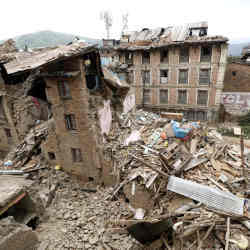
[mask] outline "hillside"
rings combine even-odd
[[[46,47],[51,47],[61,44],[66,44],[73,41],[72,40],[76,37],[76,35],[69,34],[50,31],[39,31],[41,32],[36,32],[19,36],[12,38],[16,41],[16,45],[19,49],[23,49],[26,44],[29,48]],[[93,39],[85,37],[78,36],[81,40],[84,40],[89,43],[98,44],[101,42],[97,39]]]

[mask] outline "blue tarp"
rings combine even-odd
[[[191,130],[191,128],[187,128],[187,129],[180,128],[180,123],[179,123],[175,121],[171,121],[172,128],[174,132],[176,138],[184,138]]]

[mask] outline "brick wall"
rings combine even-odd
[[[151,74],[151,85],[144,87],[151,89],[151,107],[167,108],[165,109],[172,108],[180,109],[184,108],[191,109],[196,108],[204,110],[213,110],[219,108],[219,104],[216,100],[216,90],[222,88],[226,62],[227,44],[216,44],[212,45],[211,44],[212,50],[211,62],[200,62],[201,50],[201,46],[195,45],[189,46],[189,63],[179,63],[180,46],[173,46],[169,47],[169,63],[160,63],[160,49],[151,50],[150,65],[142,65],[141,62],[142,52],[138,51],[133,52],[134,54],[134,65],[130,67],[135,73],[135,80],[132,87],[136,95],[136,105],[142,105],[142,91],[141,70],[150,70]],[[197,93],[199,89],[208,91],[208,106],[197,106]],[[210,85],[199,85],[199,77],[200,69],[210,69]],[[188,96],[188,105],[177,105],[178,93],[179,88],[187,90]],[[179,69],[188,69],[188,84],[178,84]],[[168,89],[169,93],[169,97],[168,104],[161,104],[159,98],[159,89]],[[160,69],[168,69],[168,84],[160,84]],[[124,53],[121,53],[122,59],[123,62]]]

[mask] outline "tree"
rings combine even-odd
[[[100,14],[100,18],[103,22],[104,20],[105,27],[107,34],[107,39],[111,38],[110,37],[110,28],[112,27],[113,21],[112,15],[111,12],[110,12],[107,10],[103,11]]]
[[[122,29],[121,34],[123,34],[126,29],[127,31],[128,27],[128,16],[129,16],[128,12],[127,12],[123,14],[122,17]]]

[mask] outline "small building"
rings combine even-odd
[[[184,114],[184,117],[190,120],[216,120],[220,102],[220,97],[222,92],[228,52],[227,38],[220,36],[208,36],[207,33],[208,26],[206,22],[178,26],[154,29],[144,29],[140,31],[132,32],[125,34],[120,43],[116,48],[121,63],[126,65],[127,81],[133,89],[136,96],[136,104],[141,107],[172,112],[180,112]]]
[[[224,107],[226,112],[234,116],[243,115],[250,111],[250,50],[249,46],[244,48],[243,47],[242,55],[241,59],[233,61],[227,65],[225,76],[223,92],[221,98],[221,103]]]
[[[7,93],[6,98],[12,92],[16,100],[8,99],[11,103],[10,116],[12,117],[13,125],[19,140],[23,138],[31,128],[44,121],[50,120],[49,131],[48,136],[42,146],[42,150],[46,158],[54,165],[59,165],[68,172],[77,176],[84,181],[92,181],[96,183],[101,181],[103,176],[107,176],[111,165],[103,154],[102,146],[105,139],[103,135],[108,133],[111,128],[112,122],[112,111],[114,107],[116,111],[123,108],[123,101],[129,89],[128,86],[117,79],[107,70],[102,71],[99,52],[95,46],[85,44],[80,42],[76,42],[68,45],[36,51],[28,52],[17,52],[12,60],[2,65],[4,83]]]

